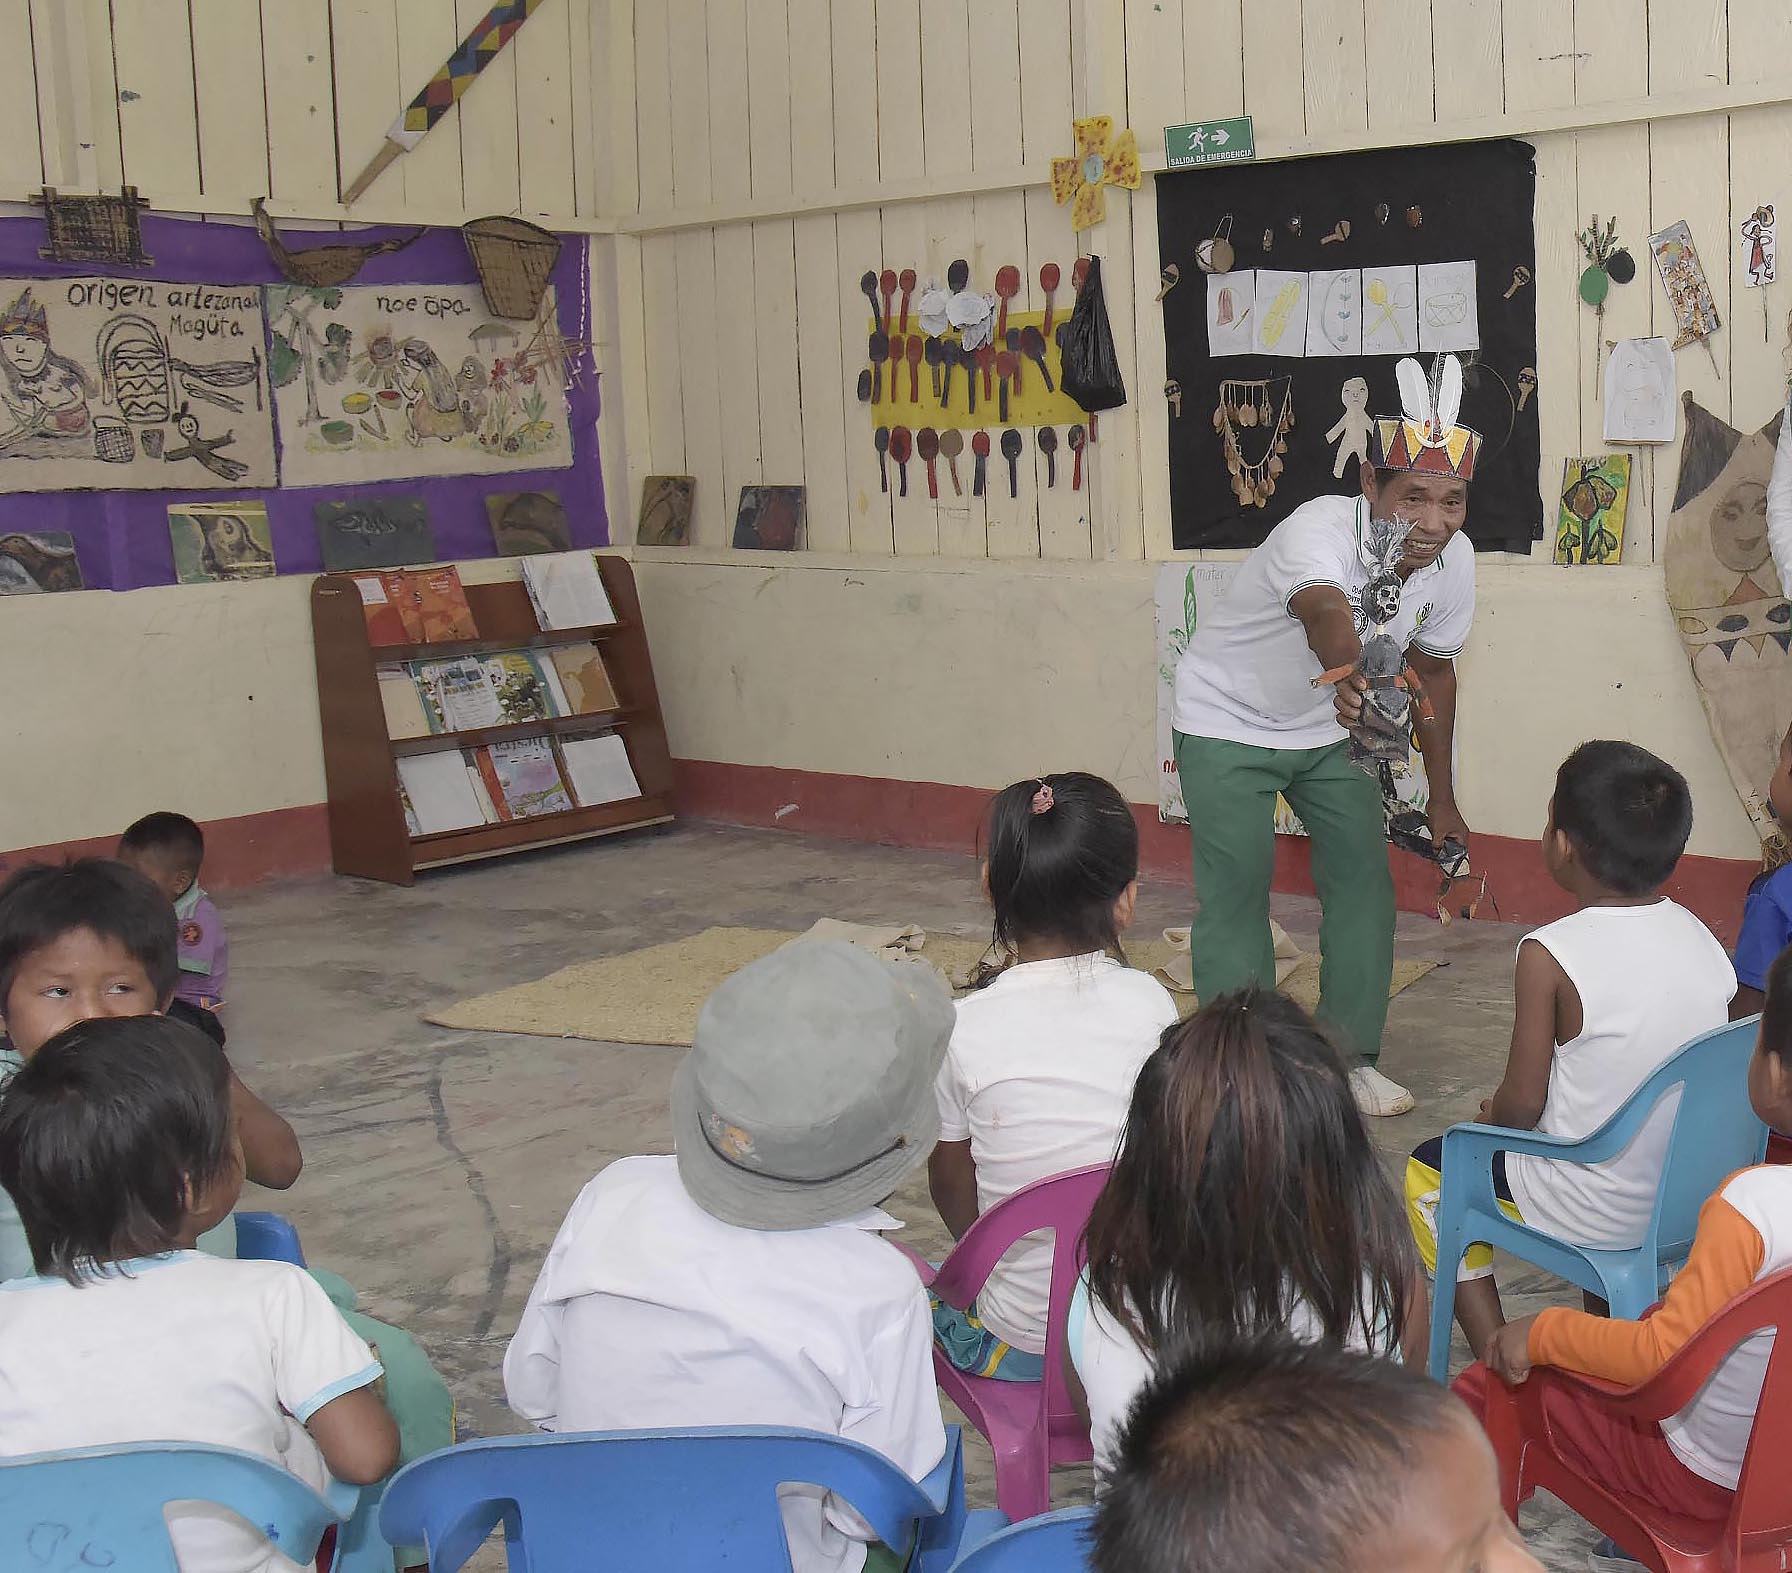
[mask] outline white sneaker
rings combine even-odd
[[[1410,1091],[1387,1077],[1371,1066],[1360,1066],[1350,1072],[1351,1087],[1358,1105],[1363,1113],[1372,1117],[1389,1117],[1407,1113],[1415,1107],[1415,1100]]]

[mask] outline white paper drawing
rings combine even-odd
[[[1672,443],[1676,434],[1677,379],[1672,347],[1665,337],[1624,339],[1618,342],[1607,358],[1604,380],[1604,440],[1613,445]]]
[[[1309,279],[1309,297],[1305,352],[1308,357],[1358,355],[1362,353],[1363,300],[1361,271],[1353,269],[1333,272],[1313,272]]]
[[[1210,357],[1217,358],[1252,353],[1255,322],[1255,275],[1250,269],[1232,272],[1206,275],[1206,308]]]
[[[1305,354],[1308,274],[1261,269],[1256,273],[1255,329],[1253,347],[1254,353],[1287,357],[1299,357]]]
[[[1476,263],[1467,261],[1419,264],[1418,271],[1419,348],[1426,352],[1463,351],[1479,349],[1478,312],[1476,297]]]
[[[1362,270],[1364,309],[1362,352],[1366,355],[1410,355],[1418,349],[1417,274],[1414,266],[1368,267]]]

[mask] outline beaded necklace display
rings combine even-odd
[[[1284,467],[1283,456],[1288,452],[1287,435],[1294,425],[1291,377],[1221,381],[1220,399],[1213,416],[1214,429],[1221,434],[1234,494],[1242,506],[1266,507]],[[1264,427],[1262,451],[1255,459],[1246,460],[1241,429],[1251,429]],[[1279,409],[1275,390],[1280,386]]]

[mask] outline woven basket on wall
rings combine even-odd
[[[495,316],[508,319],[530,319],[538,312],[562,244],[559,237],[540,227],[516,217],[496,216],[470,221],[461,228],[488,306]]]

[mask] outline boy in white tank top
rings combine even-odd
[[[1507,1066],[1500,1087],[1481,1106],[1482,1122],[1572,1139],[1590,1135],[1621,1107],[1653,1072],[1690,1040],[1725,1023],[1737,980],[1726,953],[1700,920],[1660,893],[1684,850],[1693,819],[1685,778],[1666,763],[1628,742],[1584,743],[1561,765],[1542,843],[1543,858],[1556,882],[1576,899],[1579,910],[1532,933],[1520,946],[1516,965],[1514,1022]],[[1502,1205],[1517,1219],[1575,1244],[1618,1248],[1640,1242],[1653,1206],[1677,1099],[1670,1093],[1619,1156],[1594,1166],[1513,1154],[1496,1157],[1493,1180]],[[1457,1316],[1473,1353],[1480,1358],[1504,1320],[1488,1247],[1477,1244],[1458,1267]],[[1441,1184],[1441,1137],[1415,1148],[1405,1175],[1409,1216],[1425,1266],[1436,1275],[1435,1215]]]

